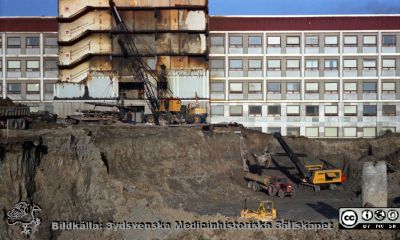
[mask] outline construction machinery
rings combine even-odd
[[[0,128],[19,129],[26,129],[28,126],[30,111],[29,107],[25,105],[17,104],[13,103],[12,99],[7,98],[5,99],[0,99]]]
[[[244,209],[241,210],[240,214],[240,218],[245,220],[254,221],[260,221],[269,222],[274,220],[277,218],[277,214],[276,209],[273,202],[271,201],[260,201],[258,209],[254,211],[247,208],[247,200],[245,200],[245,204]]]
[[[118,38],[118,43],[121,49],[124,58],[126,66],[133,78],[140,82],[142,82],[144,86],[144,90],[151,113],[151,115],[145,115],[146,122],[153,123],[157,125],[167,123],[198,123],[205,122],[207,115],[207,110],[199,106],[198,102],[196,100],[196,105],[190,105],[186,106],[182,105],[182,99],[172,98],[172,92],[168,86],[168,81],[165,66],[161,66],[161,72],[159,73],[151,69],[147,63],[142,57],[135,43],[134,35],[130,34],[128,29],[120,15],[113,0],[109,0],[109,4],[117,27],[117,31],[121,33]]]
[[[273,136],[280,144],[293,164],[294,164],[299,173],[300,177],[300,186],[306,188],[310,188],[316,191],[320,191],[321,187],[327,187],[332,190],[336,188],[336,186],[345,182],[346,180],[346,175],[342,169],[330,169],[324,168],[323,164],[314,164],[306,165],[299,159],[297,154],[293,151],[283,138],[280,133],[274,133]]]
[[[244,177],[248,182],[247,186],[254,191],[258,191],[263,190],[267,191],[269,196],[277,196],[283,198],[286,196],[290,196],[294,197],[295,193],[294,188],[286,177],[275,175],[277,176],[261,176],[253,173],[245,172]]]

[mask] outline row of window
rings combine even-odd
[[[248,93],[252,94],[261,94],[263,90],[262,89],[262,82],[250,82],[246,83],[236,82],[230,82],[229,85],[229,93],[234,94],[243,93],[244,84],[247,84]],[[300,82],[289,82],[285,83],[277,82],[267,82],[267,93],[281,93],[281,86],[286,83],[286,93],[300,93]],[[212,82],[210,85],[211,94],[224,94],[225,90],[225,84],[222,82]],[[362,93],[377,93],[377,82],[362,82]],[[343,92],[349,94],[353,93],[357,93],[358,89],[358,82],[344,82],[343,85]],[[305,93],[320,93],[320,88],[319,90],[320,83],[316,82],[305,82]],[[325,93],[338,93],[339,89],[339,83],[335,82],[325,82],[324,85],[324,89]],[[382,93],[396,93],[396,82],[382,82]]]
[[[370,105],[364,104],[362,111],[362,116],[377,116],[377,105]],[[338,105],[324,105],[324,116],[338,116]],[[382,105],[382,116],[396,116],[396,105]],[[287,105],[286,108],[286,116],[300,116],[300,105]],[[319,105],[306,105],[305,108],[305,116],[319,116]],[[357,106],[353,105],[345,105],[343,111],[343,116],[357,116],[358,111]],[[229,106],[229,116],[243,116],[243,105],[235,105],[233,106]],[[248,116],[263,116],[262,111],[262,106],[254,105],[255,106],[250,105],[248,108]],[[266,116],[281,116],[281,105],[274,105],[268,107]],[[212,105],[211,108],[211,116],[224,116],[224,105]]]
[[[339,42],[339,36],[335,35],[326,35],[323,40],[324,46],[330,47],[334,46],[338,46]],[[344,46],[349,46],[353,47],[358,45],[359,37],[354,35],[347,35],[343,37],[343,42]],[[363,35],[362,38],[362,42],[364,46],[377,46],[377,35]],[[248,47],[259,48],[262,46],[262,36],[248,36]],[[229,47],[234,47],[243,48],[243,36],[229,36]],[[305,38],[305,46],[319,46],[320,37],[316,35],[306,35]],[[396,46],[396,35],[382,35],[382,46]],[[300,36],[286,36],[286,46],[291,47],[300,47]],[[267,46],[274,47],[279,47],[282,45],[280,36],[267,36]],[[211,45],[215,47],[224,47],[224,36],[211,36]]]
[[[6,47],[9,48],[21,48],[22,37],[16,37],[12,36],[14,37],[7,37]],[[27,48],[39,48],[40,44],[40,38],[37,36],[33,36],[29,37],[25,37],[25,44]],[[57,40],[58,42],[57,37],[44,37],[44,44],[46,48],[56,48],[58,45]],[[2,45],[2,39],[0,36],[0,48]]]
[[[267,71],[280,71],[282,67],[283,60],[279,59],[267,59]],[[248,71],[262,71],[262,59],[250,59],[247,61]],[[242,71],[244,59],[229,59],[229,71]],[[223,71],[225,64],[225,59],[211,59],[210,64],[211,70],[218,71]],[[325,70],[338,70],[339,66],[339,59],[325,59],[323,61]],[[300,70],[300,59],[286,59],[286,70]],[[320,60],[316,59],[305,59],[305,70],[318,70],[319,66]],[[344,70],[357,70],[358,61],[357,59],[344,59],[343,64]],[[396,59],[382,59],[382,70],[396,70]],[[362,63],[364,69],[369,70],[376,70],[377,66],[377,59],[363,59]]]
[[[40,71],[40,61],[38,60],[28,60],[24,61],[18,60],[7,60],[7,71],[12,72],[17,72],[21,71],[21,62],[24,63],[25,61],[26,70],[29,71]],[[55,60],[45,60],[44,62],[44,66],[45,70],[50,71],[58,71],[57,61]],[[2,69],[2,61],[0,61],[0,72]]]
[[[20,83],[8,83],[7,86],[7,93],[10,94],[21,94],[21,88],[22,84]],[[40,84],[38,83],[26,83],[26,93],[29,94],[39,94],[40,92]],[[52,83],[45,83],[44,86],[44,90],[46,94],[52,94],[54,91],[54,84]],[[3,88],[1,83],[0,86],[0,95],[3,91]]]
[[[339,133],[339,127],[324,127],[324,133],[321,135],[319,131],[319,127],[305,127],[305,137],[338,137]],[[343,127],[342,130],[342,137],[357,137],[357,127]],[[362,127],[362,137],[375,137],[377,134],[376,127]],[[287,136],[300,136],[300,127],[287,127]],[[281,127],[268,127],[267,132],[270,133],[281,132]],[[396,132],[396,127],[382,127],[382,134],[388,131],[392,132]]]

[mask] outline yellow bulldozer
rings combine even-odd
[[[273,202],[271,201],[260,201],[258,209],[254,211],[247,208],[247,202],[245,199],[245,205],[243,210],[241,210],[240,214],[240,218],[244,220],[255,221],[264,221],[269,222],[274,220],[277,218],[277,214],[276,209]]]

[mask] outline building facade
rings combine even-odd
[[[128,32],[121,32],[116,25],[108,0],[58,0],[59,11],[58,16],[60,53],[59,57],[60,77],[60,83],[56,87],[56,97],[64,102],[77,103],[66,109],[74,109],[80,101],[115,101],[123,96],[126,104],[134,105],[149,113],[147,102],[144,98],[144,85],[132,76],[127,68],[126,61],[119,46],[118,39],[123,34],[130,34],[139,53],[153,71],[161,72],[161,68],[165,65],[172,96],[193,101],[196,97],[208,99],[207,38],[208,5],[206,0],[172,0],[150,1],[137,1],[115,0],[115,4],[123,21],[128,28]],[[63,110],[61,115],[71,114]]]
[[[0,95],[3,99],[7,97],[13,100],[27,104],[31,107],[31,111],[48,111],[53,112],[54,86],[58,79],[58,70],[57,21],[55,17],[20,17],[10,18],[0,18]]]
[[[241,16],[233,17],[210,17],[210,33],[209,42],[211,123],[234,122],[242,123],[246,126],[266,132],[280,132],[284,135],[301,135],[309,137],[334,138],[374,137],[388,130],[393,132],[400,131],[400,15],[367,15],[353,16],[295,16],[273,17],[260,16],[252,17]]]

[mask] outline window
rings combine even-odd
[[[396,116],[396,105],[383,105],[382,108],[382,112],[383,116]]]
[[[382,92],[389,93],[394,93],[396,88],[396,86],[395,82],[386,82],[382,83]]]
[[[287,106],[287,116],[299,116],[300,114],[300,106],[292,105],[294,106]]]
[[[288,59],[286,62],[287,66],[287,70],[299,70],[300,68],[300,60],[296,59]]]
[[[325,36],[325,46],[337,46],[338,44],[338,37],[336,36]]]
[[[319,128],[317,127],[306,127],[305,131],[305,135],[308,137],[318,137],[319,135]]]
[[[346,127],[343,129],[343,133],[344,137],[356,137],[357,135],[357,128],[353,127]]]
[[[270,134],[277,133],[281,133],[281,127],[268,127],[267,133]]]
[[[325,137],[338,137],[338,128],[334,127],[325,127],[324,131]]]
[[[353,59],[347,59],[345,60],[344,61],[344,66],[343,66],[345,70],[356,70],[357,68],[357,60]]]
[[[306,83],[305,86],[306,93],[318,93],[319,91],[319,83]]]
[[[249,111],[249,116],[261,116],[262,114],[262,107],[260,106],[249,106],[248,113]]]
[[[306,69],[309,70],[318,70],[318,60],[306,60]]]
[[[338,91],[338,83],[325,83],[325,93],[337,93]]]
[[[212,59],[214,60],[210,60],[210,62],[211,70],[215,70],[217,71],[224,70],[224,60],[220,59]]]
[[[268,106],[268,115],[275,116],[280,116],[281,114],[281,106]]]
[[[279,60],[269,60],[268,59],[267,64],[268,71],[279,71],[281,68],[281,61]]]
[[[230,106],[229,108],[230,112],[230,116],[243,116],[243,106],[239,105],[240,106]]]
[[[345,105],[344,108],[344,116],[357,116],[357,106],[349,105]]]
[[[224,116],[224,106],[222,105],[212,105],[211,108],[211,115],[214,116]]]
[[[377,114],[377,106],[375,105],[363,105],[363,116],[376,116]]]
[[[20,94],[21,92],[21,84],[19,83],[8,83],[7,90],[8,88],[8,93],[15,94]]]
[[[241,37],[235,36],[231,36],[230,38],[229,36],[229,41],[230,47],[234,47],[241,48],[243,47],[243,38]]]
[[[229,85],[230,93],[243,93],[242,83],[230,83]]]
[[[45,40],[45,44],[46,48],[56,48],[57,46],[57,37],[46,37]]]
[[[364,127],[363,130],[363,136],[366,137],[376,137],[376,128],[372,127]]]
[[[363,36],[363,44],[366,46],[375,46],[376,44],[376,36]]]
[[[7,47],[10,48],[20,48],[21,46],[21,44],[20,37],[8,37],[7,40]]]
[[[260,94],[262,91],[262,83],[249,83],[249,93],[254,94]]]
[[[214,47],[224,47],[224,37],[222,36],[212,36],[211,39],[211,45]]]
[[[395,70],[396,66],[396,60],[394,59],[383,59],[382,62],[382,69],[385,70]]]
[[[299,136],[300,134],[300,128],[298,127],[287,127],[287,136]]]
[[[327,105],[329,106],[325,106],[325,116],[337,116],[338,114],[338,106],[334,105]]]
[[[44,65],[46,71],[58,71],[57,61],[55,60],[46,60],[44,63],[45,67]]]
[[[319,106],[306,106],[306,116],[319,116]]]
[[[262,69],[262,60],[260,59],[249,59],[248,64],[249,71],[261,71]]]
[[[286,40],[287,40],[286,43],[287,46],[290,47],[299,47],[300,45],[300,37],[298,36],[288,36]]]
[[[280,41],[280,37],[267,37],[267,45],[270,47],[280,47],[281,43]]]
[[[39,63],[39,61],[37,60],[27,60],[27,71],[31,72],[33,71],[35,72],[40,70]]]
[[[319,44],[319,37],[317,36],[306,36],[306,45],[309,46],[318,46]]]
[[[219,94],[224,93],[224,83],[222,82],[212,82],[211,85],[211,93],[215,93]]]
[[[325,60],[325,70],[337,70],[338,68],[338,60],[334,59],[328,59],[330,60]]]
[[[21,69],[21,65],[19,60],[8,60],[7,63],[7,71],[14,72],[19,72]]]
[[[344,93],[356,93],[357,91],[357,83],[349,82],[345,82],[343,88],[344,86]]]
[[[385,46],[396,46],[396,36],[394,35],[385,35],[381,38],[383,38],[382,41],[382,45]]]
[[[267,92],[270,93],[280,93],[281,91],[281,86],[280,82],[271,82],[267,83]]]
[[[352,47],[357,46],[357,36],[344,36],[344,46],[348,47]]]
[[[376,68],[376,60],[374,59],[365,59],[363,62],[363,66],[364,70],[375,70]]]
[[[364,82],[363,85],[363,92],[366,93],[376,93],[377,91],[377,84],[374,82]]]
[[[54,84],[52,83],[46,83],[45,85],[45,89],[44,89],[46,94],[50,94],[54,93]]]
[[[38,94],[40,91],[40,85],[38,84],[27,83],[27,93],[30,94]]]
[[[248,43],[249,47],[252,48],[258,48],[262,46],[262,37],[260,36],[249,36]]]
[[[287,85],[287,93],[299,93],[300,91],[300,83],[298,82],[288,82]]]
[[[29,48],[39,48],[40,40],[39,42],[39,37],[26,37],[26,47]]]
[[[231,59],[230,61],[229,59],[230,69],[230,70],[241,71],[243,67],[243,61],[240,59]]]

